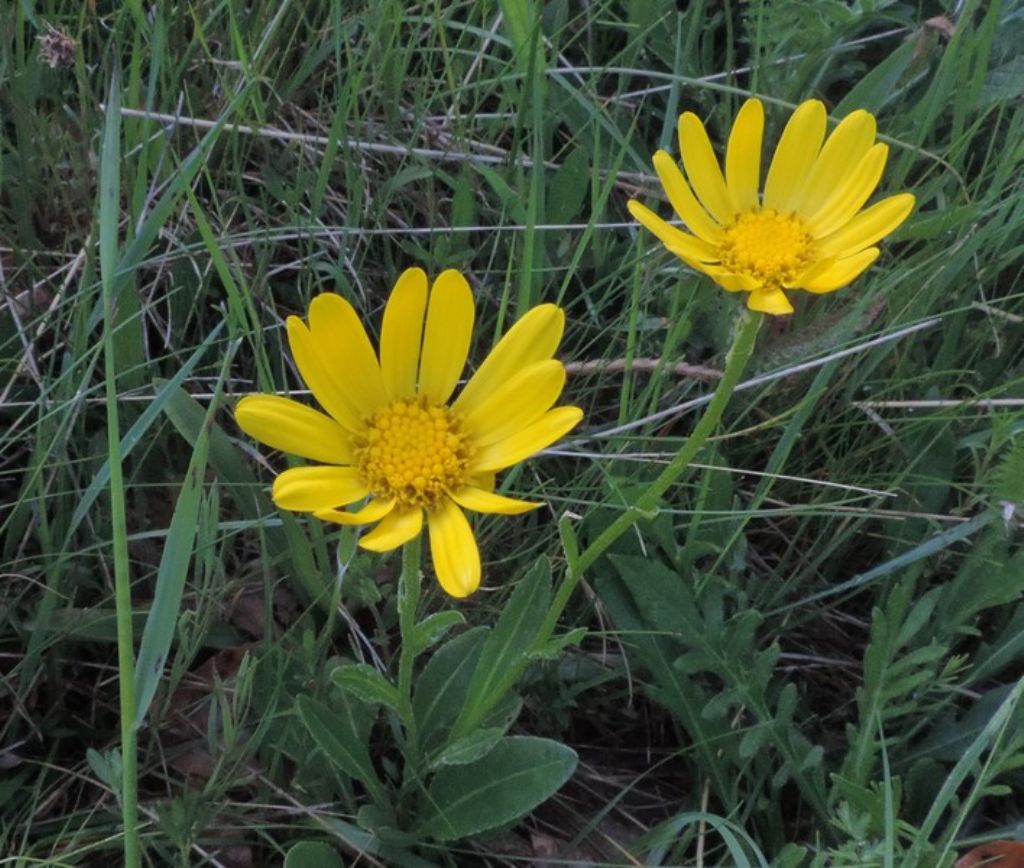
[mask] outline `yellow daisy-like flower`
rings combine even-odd
[[[519,462],[561,438],[581,420],[582,410],[569,406],[553,408],[565,383],[565,367],[554,356],[564,330],[564,313],[549,303],[532,308],[504,335],[454,401],[449,403],[467,359],[474,322],[474,300],[466,279],[454,269],[442,273],[429,291],[426,273],[414,267],[401,274],[385,307],[378,358],[353,307],[338,294],[318,295],[310,305],[308,327],[298,316],[287,319],[287,333],[296,365],[325,414],[285,397],[269,395],[245,396],[236,407],[236,421],[246,433],[268,445],[323,464],[286,470],[274,479],[273,499],[280,508],[302,512],[344,525],[380,524],[360,538],[361,547],[378,552],[392,550],[420,534],[426,514],[433,563],[439,582],[450,595],[463,598],[477,589],[480,581],[480,557],[472,530],[463,510],[517,515],[543,505],[494,494],[494,474]],[[352,512],[342,508],[367,498],[366,504]]]
[[[888,155],[887,145],[875,142],[876,118],[860,109],[846,116],[826,140],[826,109],[819,100],[807,100],[795,110],[783,132],[766,177],[763,194],[759,193],[764,111],[761,101],[753,97],[743,104],[729,136],[723,173],[701,120],[691,112],[679,117],[679,141],[686,178],[666,151],[658,150],[652,161],[672,207],[693,234],[681,231],[635,200],[627,204],[632,215],[663,242],[669,250],[693,268],[708,275],[727,291],[747,291],[749,308],[771,314],[787,314],[794,311],[785,289],[801,289],[814,293],[828,293],[846,285],[873,263],[880,251],[874,244],[904,222],[916,201],[910,192],[891,196],[861,211],[878,184]]]

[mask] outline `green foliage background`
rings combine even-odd
[[[139,736],[143,840],[151,865],[277,865],[298,841],[311,860],[331,851],[387,864],[502,864],[556,857],[577,864],[948,865],[974,842],[1019,836],[1024,565],[1016,506],[1024,501],[1021,275],[1024,214],[1024,4],[1006,2],[662,2],[658,0],[398,2],[84,2],[21,0],[0,5],[0,850],[14,864],[93,865],[117,859],[119,745],[110,515],[101,351],[98,185],[104,102],[115,66],[121,70],[122,133],[116,355],[136,635],[151,610],[175,641]],[[628,220],[626,198],[659,199],[649,154],[673,143],[678,112],[697,111],[719,143],[747,94],[765,99],[773,139],[795,103],[818,96],[836,119],[857,107],[874,111],[891,154],[883,189],[915,191],[919,207],[864,278],[832,296],[798,298],[797,313],[762,330],[749,384],[733,398],[724,427],[659,510],[596,565],[571,603],[562,628],[586,627],[586,637],[529,669],[512,738],[560,740],[581,757],[568,785],[519,824],[453,841],[427,824],[380,838],[357,778],[326,763],[295,708],[342,701],[327,675],[341,662],[397,666],[396,557],[357,554],[337,530],[273,511],[265,487],[284,459],[260,455],[229,417],[234,395],[300,387],[283,340],[283,321],[321,291],[341,291],[374,324],[395,276],[408,265],[464,270],[476,289],[479,324],[473,360],[530,304],[555,300],[569,315],[562,358],[576,364],[566,395],[586,410],[585,425],[554,452],[508,474],[507,489],[552,505],[528,517],[477,520],[487,588],[464,607],[452,643],[495,621],[537,556],[563,562],[556,519],[565,514],[584,543],[628,506],[692,428],[695,408],[624,426],[708,394],[714,381],[675,370],[678,363],[721,369],[739,301],[681,266]],[[386,730],[356,717],[379,774],[395,772]],[[58,30],[74,41],[67,65],[50,68],[40,50]],[[181,610],[154,594],[161,572],[184,578]],[[448,605],[428,581],[426,606]]]

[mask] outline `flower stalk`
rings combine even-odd
[[[578,572],[582,573],[627,530],[640,519],[655,510],[662,495],[677,481],[717,426],[746,367],[755,345],[757,335],[763,320],[763,314],[746,309],[741,315],[726,361],[725,370],[712,399],[690,437],[682,445],[671,461],[629,509],[616,518],[580,555],[577,565]]]
[[[756,343],[756,338],[764,318],[761,313],[747,309],[742,313],[727,355],[724,372],[712,398],[692,434],[682,445],[671,461],[628,510],[619,515],[595,540],[570,562],[565,579],[557,590],[535,646],[539,647],[546,643],[555,630],[558,620],[585,571],[624,533],[642,518],[651,517],[663,495],[680,477],[716,428],[747,365]]]
[[[412,687],[413,665],[419,650],[416,634],[416,617],[420,596],[421,537],[417,536],[404,545],[402,553],[402,566],[399,582],[398,605],[399,625],[401,641],[398,678],[398,691],[400,707],[400,716],[405,727],[406,737],[405,759],[413,767],[418,767],[420,755],[419,737],[412,702]]]

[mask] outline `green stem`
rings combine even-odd
[[[657,506],[661,497],[682,474],[719,423],[722,415],[754,349],[757,334],[763,319],[762,314],[746,310],[742,315],[726,360],[725,371],[713,396],[693,433],[685,442],[669,464],[630,508],[620,516],[577,556],[569,552],[569,564],[565,579],[559,587],[531,648],[536,652],[544,649],[556,629],[558,621],[585,570],[627,530],[641,518],[650,516]],[[500,697],[511,689],[533,658],[529,655],[522,655],[507,670],[493,696]],[[477,707],[474,714],[465,719],[459,729],[462,734],[472,732],[495,704],[497,700],[489,704]]]
[[[420,576],[421,540],[419,535],[404,545],[402,557],[402,569],[399,582],[398,609],[401,640],[398,680],[400,714],[406,730],[406,760],[410,766],[418,767],[420,756],[419,740],[412,703],[412,678],[414,661],[419,649],[414,638],[417,612],[420,596]]]
[[[128,868],[139,868],[141,861],[137,797],[137,746],[135,726],[136,708],[131,590],[127,540],[124,484],[119,426],[116,359],[114,342],[118,259],[118,224],[120,200],[120,105],[119,74],[115,67],[110,86],[101,157],[99,207],[99,250],[104,318],[105,397],[108,440],[109,475],[118,656],[122,769],[121,807],[124,830],[124,865]]]
[[[536,645],[544,644],[553,632],[562,613],[584,572],[625,532],[641,518],[649,517],[656,508],[663,494],[677,481],[717,426],[752,354],[763,318],[763,314],[744,310],[734,336],[733,342],[727,355],[725,369],[713,396],[692,434],[683,444],[672,460],[629,509],[618,516],[569,566],[565,580],[559,587],[545,621],[538,635]]]

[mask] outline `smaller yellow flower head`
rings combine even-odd
[[[575,407],[554,407],[565,383],[565,368],[554,356],[564,329],[564,313],[556,305],[544,304],[529,310],[497,344],[454,401],[450,401],[467,360],[474,323],[474,300],[466,279],[454,269],[443,272],[429,289],[426,273],[415,267],[401,274],[385,308],[378,355],[352,306],[337,294],[321,294],[311,302],[308,325],[296,316],[287,321],[288,340],[299,372],[326,414],[279,395],[245,396],[236,407],[236,421],[245,432],[269,446],[322,463],[286,470],[274,480],[273,499],[280,508],[303,512],[344,525],[379,524],[360,538],[361,547],[380,553],[397,547],[419,535],[426,517],[435,572],[443,589],[456,598],[468,596],[480,586],[480,559],[476,541],[463,509],[487,513],[521,514],[542,505],[494,494],[494,475],[553,443],[579,423],[583,412]],[[343,508],[365,499],[365,505],[351,512]]]
[[[746,100],[733,125],[726,150],[724,176],[702,122],[689,111],[679,117],[679,141],[685,175],[666,152],[659,150],[652,160],[671,205],[691,233],[676,228],[633,199],[627,204],[632,215],[689,266],[710,276],[727,291],[747,291],[749,308],[772,314],[788,314],[794,310],[784,290],[801,289],[814,293],[828,293],[848,284],[876,260],[880,250],[872,245],[899,226],[910,213],[916,200],[910,192],[891,196],[861,211],[879,183],[889,150],[885,144],[875,142],[876,124],[873,115],[860,109],[846,116],[826,139],[826,109],[819,100],[807,100],[794,111],[777,146],[761,193],[761,153],[765,111],[759,99]]]

